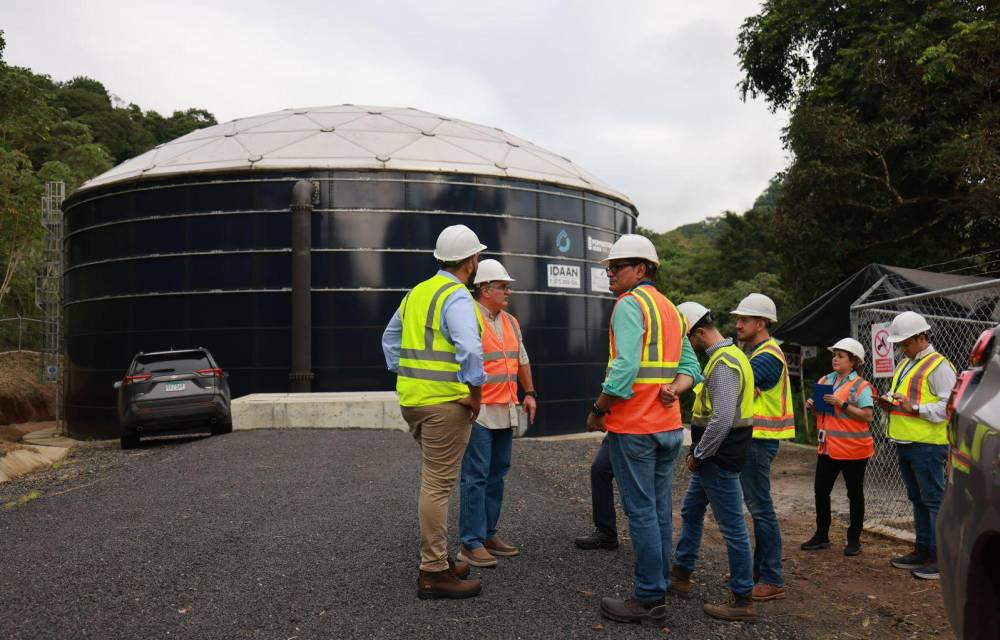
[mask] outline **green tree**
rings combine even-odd
[[[797,302],[803,304],[863,265],[876,261],[911,267],[990,250],[1000,244],[1000,4],[963,1],[863,0],[848,3],[825,0],[765,0],[760,13],[747,19],[741,29],[737,53],[745,75],[740,87],[744,96],[763,96],[773,108],[788,109],[791,117],[783,139],[794,160],[781,177],[770,226],[781,252],[782,273]]]
[[[8,66],[3,59],[5,40],[0,29],[0,316],[34,314],[34,282],[43,237],[40,222],[40,201],[46,181],[64,180],[69,194],[86,180],[106,171],[114,164],[144,152],[153,146],[215,122],[214,116],[203,109],[176,110],[169,119],[152,112],[144,112],[137,105],[119,106],[100,81],[81,76],[60,84],[27,68]]]

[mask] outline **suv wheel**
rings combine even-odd
[[[122,449],[133,449],[139,447],[140,441],[137,432],[133,431],[123,431],[120,440]]]
[[[213,436],[219,435],[228,434],[232,432],[232,424],[231,420],[227,422],[212,424],[211,427],[211,432]]]

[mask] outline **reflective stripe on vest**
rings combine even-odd
[[[728,345],[715,351],[710,358],[704,370],[705,383],[698,385],[692,412],[691,426],[707,426],[710,421],[712,413],[712,405],[708,386],[708,381],[716,366],[721,363],[737,372],[739,379],[739,392],[737,408],[737,412],[734,418],[733,428],[752,427],[754,423],[754,394],[753,373],[746,355],[734,345]]]
[[[933,352],[918,360],[903,376],[903,370],[908,361],[905,360],[898,365],[893,377],[891,389],[893,393],[899,393],[905,396],[912,405],[931,404],[939,402],[941,398],[934,394],[929,381],[931,372],[944,363],[948,366],[953,366],[944,356],[937,352]],[[947,443],[946,420],[934,423],[924,419],[918,415],[890,409],[889,416],[888,436],[894,440],[942,445]]]
[[[818,444],[818,453],[828,455],[831,459],[844,460],[856,460],[870,458],[874,453],[874,442],[867,422],[857,420],[848,416],[839,406],[833,406],[834,414],[818,414],[818,428],[825,432],[825,441]],[[842,402],[853,404],[864,390],[871,387],[870,383],[859,376],[849,384],[844,382],[833,394]]]
[[[517,404],[517,372],[520,365],[520,331],[516,320],[511,314],[500,310],[500,321],[502,328],[502,337],[497,336],[491,323],[485,323],[483,341],[486,381],[482,389],[482,403],[487,404]]]
[[[795,425],[787,363],[779,346],[773,338],[768,338],[752,352],[750,360],[763,353],[768,353],[776,357],[781,362],[782,368],[778,383],[769,389],[760,393],[755,400],[754,430],[753,437],[757,439],[790,439],[795,437]]]
[[[456,349],[444,336],[441,330],[441,314],[445,301],[453,295],[470,295],[463,285],[445,276],[437,274],[412,289],[404,298],[400,305],[399,312],[402,323],[400,358],[396,387],[402,406],[425,406],[452,401],[468,395],[468,386],[458,380],[459,365],[455,359]],[[481,328],[483,323],[476,308],[476,314]]]
[[[676,375],[686,328],[684,319],[671,302],[651,285],[643,284],[618,297],[615,309],[629,296],[638,304],[643,316],[644,331],[639,369],[632,386],[632,397],[615,403],[605,421],[608,431],[617,433],[638,434],[649,434],[681,428],[680,402],[676,402],[670,407],[664,407],[659,399],[660,386],[672,382]],[[613,324],[610,331],[609,370],[616,353]]]

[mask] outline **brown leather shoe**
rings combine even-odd
[[[444,571],[435,572],[419,571],[418,580],[418,599],[452,598],[459,599],[477,596],[481,591],[481,579],[475,579],[466,580],[458,577],[450,567]]]
[[[519,554],[519,548],[509,544],[497,535],[495,535],[484,542],[484,546],[493,556],[515,556]]]
[[[462,545],[457,555],[457,559],[475,567],[484,568],[493,568],[497,566],[497,560],[492,554],[483,547],[481,547],[471,550]]]
[[[765,583],[759,582],[753,587],[752,596],[753,601],[759,602],[786,598],[786,591],[784,587],[779,587]]]
[[[455,574],[458,578],[463,579],[467,578],[471,570],[471,566],[464,562],[455,562],[449,556],[448,561],[449,567]]]
[[[757,613],[754,605],[752,595],[746,594],[741,596],[734,593],[730,593],[728,600],[720,604],[714,604],[706,603],[703,607],[704,612],[714,618],[728,621],[757,622]]]
[[[674,564],[671,568],[671,582],[668,593],[678,597],[686,599],[690,597],[690,591],[692,586],[691,579],[691,571],[680,567]]]

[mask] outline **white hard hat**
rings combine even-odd
[[[480,260],[474,281],[474,284],[480,284],[485,282],[500,281],[512,282],[515,281],[500,262],[494,259]]]
[[[650,240],[644,236],[637,234],[624,234],[613,244],[607,257],[601,260],[602,264],[607,264],[611,261],[619,259],[634,258],[639,258],[650,262],[657,265],[659,264],[659,259],[655,248]]]
[[[710,313],[709,309],[699,303],[692,301],[686,301],[677,306],[677,310],[684,316],[689,331],[706,315]]]
[[[890,324],[888,341],[891,343],[898,343],[908,338],[930,330],[931,328],[924,317],[917,313],[910,311],[905,311],[896,316]]]
[[[863,345],[858,341],[852,338],[845,338],[840,340],[832,346],[828,347],[829,351],[840,350],[845,351],[858,357],[862,363],[865,359],[865,351]]]
[[[765,295],[758,293],[751,293],[742,300],[732,314],[740,316],[759,317],[765,318],[773,322],[777,321],[776,307],[772,299]]]
[[[481,252],[487,248],[472,230],[464,225],[460,224],[447,227],[438,235],[435,250],[433,254],[435,258],[444,262],[452,262],[462,260]]]

